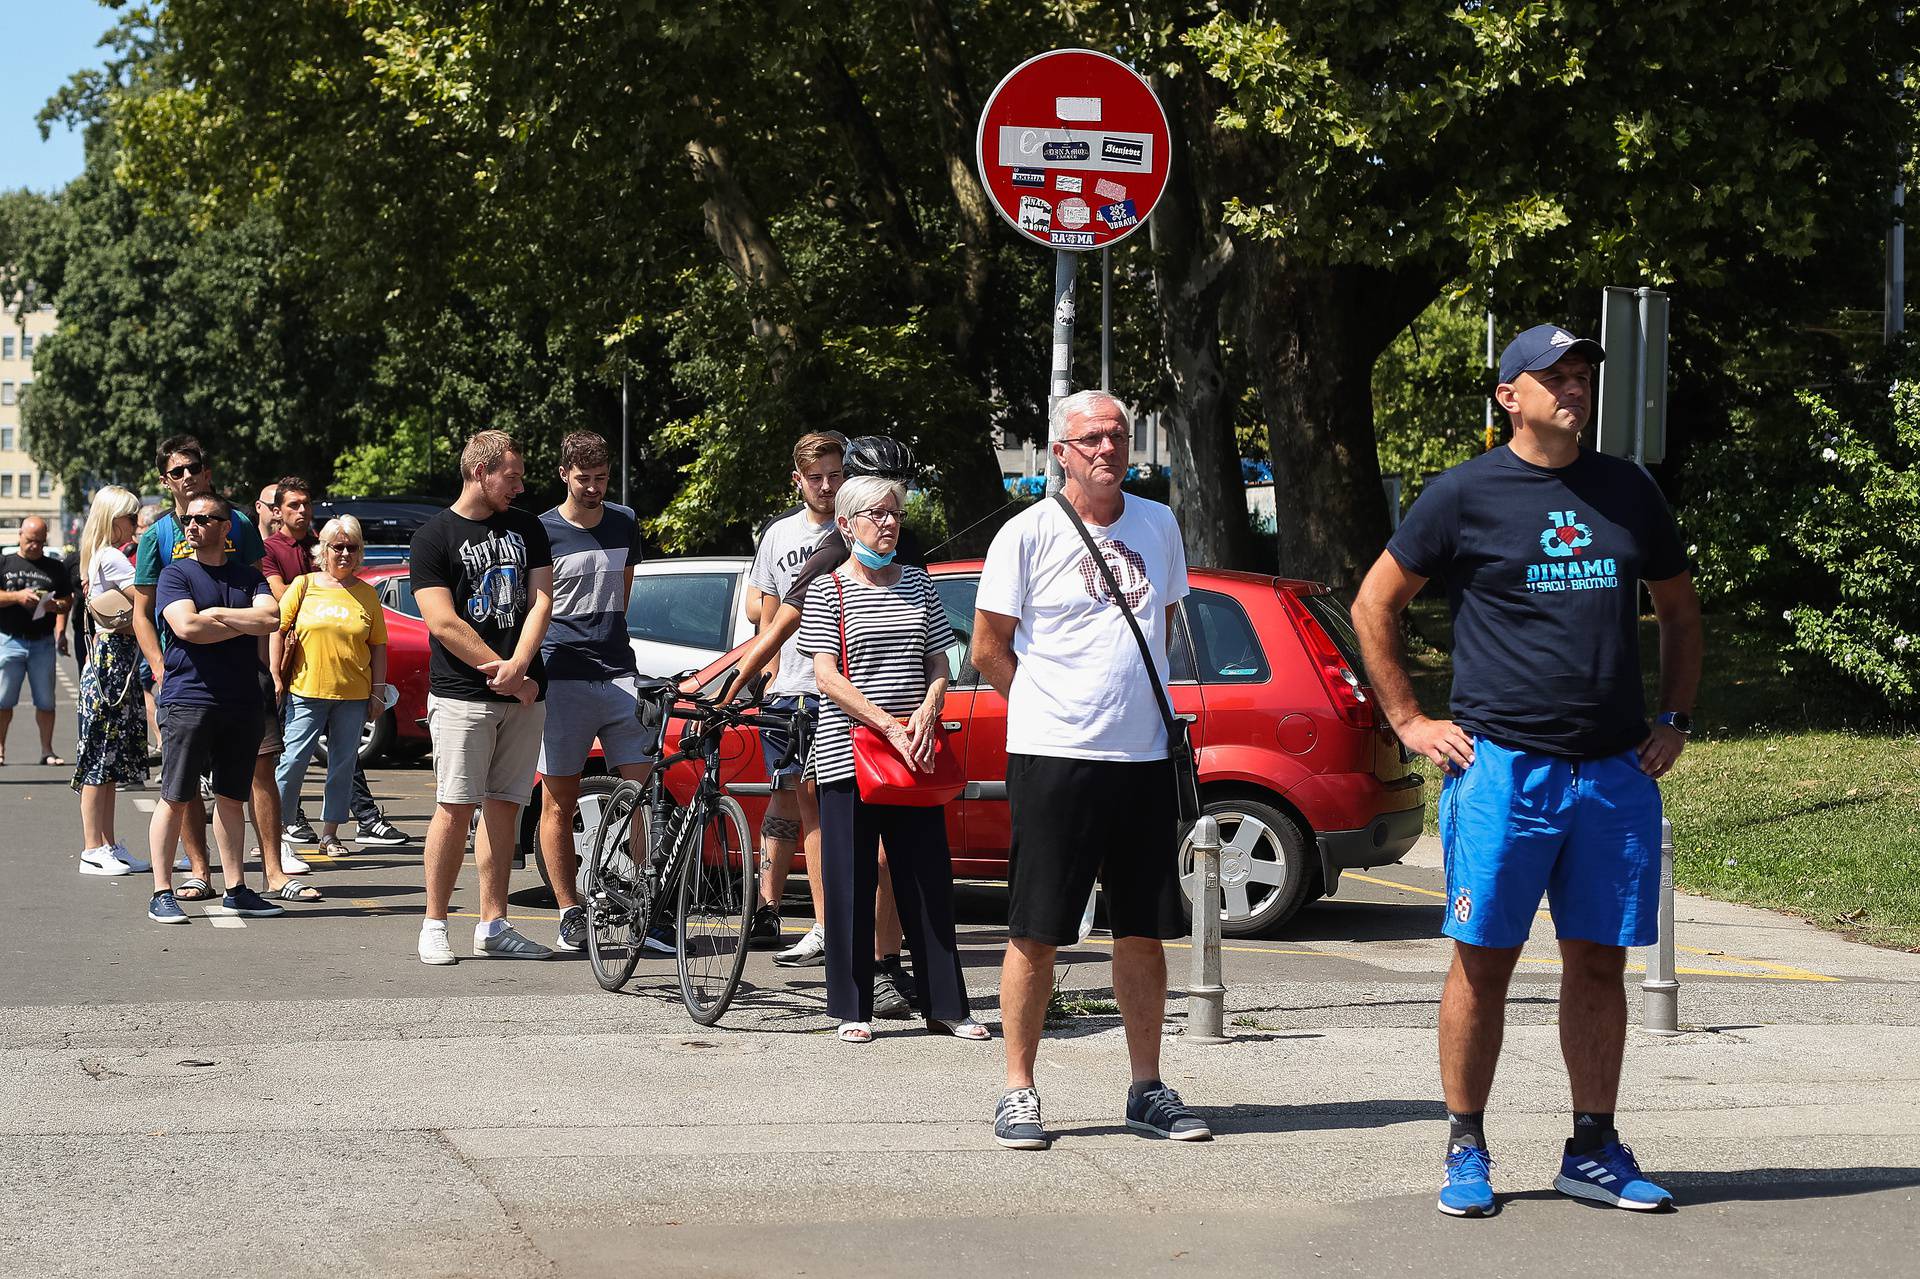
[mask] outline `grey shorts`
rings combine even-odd
[[[547,687],[547,714],[539,760],[539,773],[566,778],[581,774],[596,738],[600,742],[608,771],[630,765],[655,762],[658,758],[663,725],[643,723],[638,714],[634,679],[630,677],[613,681],[551,680]]]
[[[433,745],[437,803],[471,805],[489,799],[525,804],[530,799],[547,707],[543,701],[524,706],[518,702],[469,701],[428,696],[428,726]]]

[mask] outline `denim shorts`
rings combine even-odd
[[[57,642],[51,635],[28,640],[0,633],[0,710],[13,710],[17,705],[23,681],[29,685],[33,706],[39,710],[53,710],[55,705],[53,691]]]
[[[1625,947],[1647,945],[1657,940],[1662,808],[1658,784],[1640,768],[1636,750],[1589,761],[1523,751],[1476,737],[1474,762],[1461,774],[1446,777],[1438,806],[1447,884],[1445,935],[1470,945],[1504,948],[1525,944],[1544,893],[1559,938]]]
[[[776,767],[788,748],[789,735],[784,728],[761,726],[759,733],[769,780],[774,790],[792,790],[798,788],[809,763],[805,753],[798,754],[783,767]],[[764,708],[786,712],[804,707],[806,714],[817,724],[820,697],[816,694],[766,698]]]

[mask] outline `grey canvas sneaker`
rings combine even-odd
[[[482,937],[476,932],[474,953],[476,957],[491,957],[517,959],[547,959],[554,953],[551,949],[526,937],[510,926],[490,937]]]

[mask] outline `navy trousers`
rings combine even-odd
[[[854,780],[820,784],[819,797],[825,897],[826,972],[829,1014],[841,1021],[868,1021],[872,1018],[874,911],[880,842],[885,841],[894,893],[913,966],[916,997],[922,1017],[955,1024],[971,1015],[954,930],[952,869],[942,808],[866,804],[859,799]]]

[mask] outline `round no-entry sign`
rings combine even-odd
[[[1051,248],[1082,251],[1107,247],[1122,241],[1144,222],[1166,186],[1171,135],[1163,109],[1146,81],[1117,59],[1092,50],[1066,49],[1040,54],[1017,67],[1000,82],[982,111],[975,152],[981,179],[1000,214],[1023,235]]]

